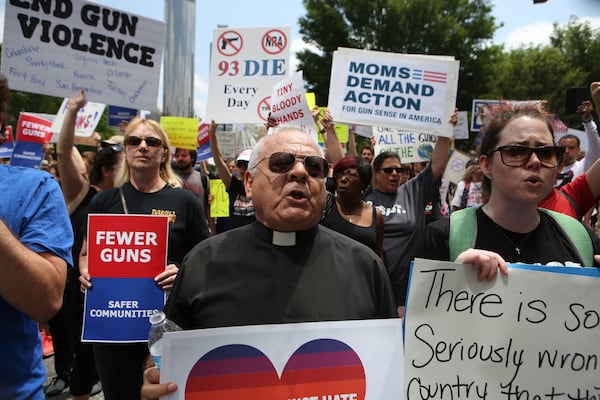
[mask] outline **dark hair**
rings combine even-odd
[[[197,151],[192,149],[175,148],[175,153],[180,150],[185,150],[189,152],[189,155],[191,159],[191,163],[193,167],[196,163],[197,159]]]
[[[374,152],[373,148],[367,145],[361,147],[360,152],[362,153],[363,150],[368,149],[373,155],[374,153]]]
[[[396,153],[392,151],[384,151],[377,155],[373,161],[373,168],[375,171],[379,171],[384,161],[389,158],[394,158],[399,160],[400,162],[400,156]]]
[[[103,177],[103,173],[102,169],[103,167],[109,170],[115,168],[118,160],[118,156],[122,151],[115,149],[121,147],[117,145],[110,145],[103,148],[95,154],[93,160],[89,178],[92,185],[98,184],[102,181]]]
[[[334,177],[338,173],[350,168],[356,168],[361,182],[361,189],[365,188],[370,184],[372,176],[372,170],[370,164],[363,161],[361,158],[352,156],[347,156],[338,161],[333,167],[333,171]]]
[[[491,151],[495,150],[500,140],[500,134],[509,123],[519,118],[525,116],[545,122],[554,144],[553,115],[545,110],[540,104],[526,104],[514,105],[512,104],[502,103],[490,109],[490,119],[487,124],[483,129],[483,134],[481,143],[479,149],[479,156],[483,155],[488,156]],[[483,189],[491,193],[491,181],[484,175],[482,185]]]
[[[575,139],[579,148],[581,146],[581,142],[579,137],[575,135],[571,134],[566,134],[559,139],[558,143],[560,144],[561,141],[565,139]]]

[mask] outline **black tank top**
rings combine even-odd
[[[368,227],[359,226],[351,223],[341,216],[338,210],[336,201],[331,206],[329,211],[320,224],[345,235],[369,247],[376,252],[376,229],[377,224],[376,209],[372,207],[373,216],[371,225]]]

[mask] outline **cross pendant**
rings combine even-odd
[[[516,251],[519,256],[521,252],[521,250],[519,247],[515,247],[515,251]]]

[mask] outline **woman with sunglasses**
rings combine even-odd
[[[472,247],[452,258],[449,244],[450,220],[436,221],[427,227],[422,253],[425,258],[474,264],[480,279],[493,280],[499,269],[504,275],[508,273],[506,262],[551,265],[584,265],[584,258],[591,258],[591,254],[581,254],[556,218],[538,208],[538,202],[552,190],[557,172],[562,160],[563,149],[553,144],[553,116],[536,105],[514,106],[503,104],[493,111],[491,119],[485,128],[481,145],[479,162],[484,176],[483,185],[490,193],[489,201],[475,212],[475,235]],[[596,235],[588,231],[595,255],[600,252],[600,244]],[[455,218],[460,213],[473,212],[473,208],[454,213],[450,218]]]
[[[167,264],[164,271],[153,279],[159,287],[166,291],[171,290],[184,256],[199,242],[209,237],[209,232],[200,201],[193,193],[181,188],[181,181],[173,172],[170,161],[171,152],[169,140],[165,132],[157,122],[136,117],[127,126],[124,137],[124,149],[125,157],[115,181],[115,188],[101,192],[93,198],[88,210],[90,213],[135,214],[169,215],[169,228],[167,256]],[[141,374],[148,352],[146,343],[123,344],[93,343],[94,353],[103,388],[106,398],[139,399],[142,381]],[[87,272],[87,247],[84,243],[80,259],[81,275],[80,280],[83,291],[94,284]]]
[[[372,175],[370,164],[362,162],[358,157],[347,156],[336,163],[333,167],[333,177],[335,184],[335,193],[325,210],[321,224],[328,227],[370,247],[383,261],[383,239],[384,221],[380,212],[362,200],[363,191],[370,184]]]
[[[55,346],[55,366],[56,376],[45,389],[46,396],[56,396],[69,386],[73,399],[86,399],[100,391],[100,386],[91,344],[80,342],[84,302],[84,298],[79,289],[79,256],[83,241],[82,231],[87,215],[87,210],[92,198],[98,193],[113,187],[115,177],[122,159],[122,149],[120,145],[112,144],[102,147],[93,156],[89,172],[85,161],[74,144],[76,119],[78,111],[86,104],[85,93],[81,92],[69,100],[57,144],[57,166],[61,175],[61,189],[67,205],[74,236],[74,242],[72,249],[74,268],[68,271],[68,277],[64,295],[63,306],[59,312],[49,323]]]
[[[384,217],[384,236],[383,245],[385,262],[392,284],[399,314],[402,318],[406,294],[410,264],[422,240],[425,226],[437,206],[439,211],[440,198],[439,191],[440,179],[446,167],[448,161],[451,141],[446,137],[438,137],[435,147],[431,155],[431,161],[421,173],[409,179],[411,173],[410,166],[401,164],[400,156],[394,152],[383,152],[377,155],[373,161],[372,168],[374,172],[374,189],[364,197],[368,204],[377,208]],[[455,125],[458,114],[454,113],[449,121]]]

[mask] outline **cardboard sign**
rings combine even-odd
[[[224,184],[222,180],[218,179],[210,179],[210,192],[213,197],[213,200],[210,204],[210,213],[211,217],[229,217],[229,196],[227,192]]]
[[[358,124],[391,128],[413,132],[427,133],[449,137],[453,136],[452,125],[448,122],[455,108],[459,62],[449,57],[420,56],[340,48],[334,52],[328,106],[335,121]]]
[[[197,119],[193,118],[164,116],[160,118],[160,124],[168,135],[170,143],[172,147],[196,150],[198,143],[198,127],[199,123]]]
[[[427,398],[496,399],[585,399],[591,399],[598,396],[598,380],[600,365],[600,269],[590,268],[511,265],[509,276],[497,276],[493,282],[477,281],[477,273],[470,265],[416,259],[411,272],[405,322],[405,399],[421,398],[422,393],[439,394]]]
[[[35,2],[17,1],[5,2],[4,37],[1,70],[10,81],[11,89],[60,97],[69,97],[83,89],[88,100],[139,109],[156,110],[163,48],[165,39],[165,23],[120,10],[81,0]]]
[[[214,399],[343,400],[394,400],[400,398],[403,384],[402,363],[402,321],[397,319],[305,323],[204,329],[166,334],[164,338],[161,374],[161,381],[172,381],[178,384],[178,390],[164,399],[191,399],[210,398]]]
[[[288,74],[289,65],[290,27],[277,27],[275,28],[246,28],[242,29],[222,28],[214,30],[211,52],[211,61],[208,98],[212,99],[207,104],[207,120],[214,120],[220,123],[265,123],[271,110],[270,98],[272,87]]]
[[[78,111],[75,126],[75,136],[82,137],[91,137],[103,114],[106,104],[90,102],[86,102],[86,104]],[[65,98],[62,103],[52,124],[52,130],[54,133],[53,142],[57,142],[68,106],[69,99]]]
[[[89,214],[87,235],[88,251],[88,270],[92,280],[92,287],[86,290],[82,342],[146,342],[150,326],[148,316],[164,307],[165,293],[154,281],[154,277],[165,270],[167,259],[169,216],[105,214]]]

